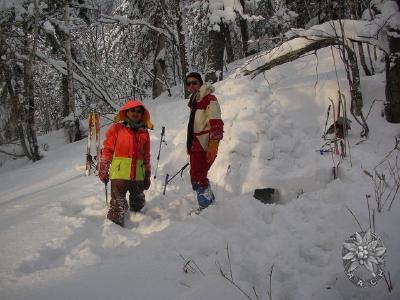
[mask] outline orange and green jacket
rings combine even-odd
[[[126,118],[126,110],[140,106],[144,107],[143,121],[146,127],[139,129],[135,132],[128,126],[121,122],[112,125],[106,132],[102,150],[102,155],[101,159],[105,161],[111,161],[111,166],[109,171],[110,179],[120,179],[141,181],[146,176],[150,176],[151,172],[150,159],[150,138],[148,130],[153,128],[150,119],[150,115],[148,111],[141,102],[134,100],[130,100],[121,108],[117,116],[116,121],[123,120]]]

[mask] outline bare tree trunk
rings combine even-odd
[[[376,74],[375,73],[375,72],[372,59],[370,48],[370,45],[369,44],[365,45],[367,46],[367,51],[369,59],[371,70],[372,75]]]
[[[166,40],[165,36],[160,34],[155,35],[156,42],[156,46],[155,57],[153,65],[154,75],[152,97],[154,99],[160,95],[164,91],[165,71],[166,71],[165,56]],[[155,16],[154,27],[161,27],[161,18],[159,13]]]
[[[177,56],[179,56],[179,49],[177,49],[176,45],[172,45],[172,50],[174,54],[172,57],[172,74],[174,82],[174,84],[172,85],[176,86],[177,84],[176,79],[178,75],[179,77],[180,79],[181,77],[179,71],[177,73],[177,67],[179,70],[179,65],[177,60],[176,59]],[[184,86],[183,87],[184,89]]]
[[[152,98],[154,99],[159,96],[163,92],[164,88],[164,72],[166,67],[165,64],[165,40],[162,36],[158,35],[154,63],[154,74],[153,85]]]
[[[207,62],[206,72],[205,77],[205,81],[207,82],[209,81],[213,83],[222,80],[223,76],[223,66],[224,46],[225,48],[224,41],[225,41],[224,36],[221,30],[217,31],[213,30],[209,30],[209,42]],[[220,28],[224,25],[220,24]]]
[[[63,117],[67,117],[69,114],[69,103],[68,80],[68,76],[63,74],[61,76],[61,87],[63,99],[62,104],[62,115]]]
[[[400,32],[397,32],[397,36],[393,35],[389,37],[389,44],[390,54],[386,56],[386,87],[385,92],[386,96],[385,109],[386,121],[393,123],[400,123],[400,57],[398,53],[400,53],[400,40],[399,36]]]
[[[39,160],[41,158],[39,154],[39,148],[35,128],[35,103],[34,99],[33,78],[33,64],[37,46],[38,32],[38,17],[39,12],[37,0],[34,0],[34,18],[35,20],[33,30],[33,43],[31,48],[30,45],[30,38],[27,32],[26,41],[26,45],[25,49],[28,53],[28,60],[24,62],[24,83],[25,101],[27,101],[27,105],[26,126],[26,132],[27,138],[29,143],[31,156],[33,161]]]
[[[348,3],[350,7],[349,8],[350,16],[347,17],[350,17],[352,19],[360,19],[364,10],[364,9],[368,7],[369,6],[364,4],[368,3],[367,1],[353,0]]]
[[[16,77],[17,74],[13,74],[10,68],[7,65],[3,65],[4,69],[5,78],[9,95],[10,95],[12,108],[12,116],[14,116],[16,125],[16,131],[21,144],[22,149],[25,155],[28,159],[32,160],[32,156],[28,148],[26,143],[23,125],[24,123],[24,112],[21,106],[19,97],[20,89],[18,82],[19,81]],[[15,84],[12,83],[12,77],[14,80]]]
[[[242,43],[243,55],[246,56],[248,55],[248,42],[249,38],[248,31],[248,27],[247,20],[242,17],[241,16],[239,22],[242,39]],[[245,0],[240,0],[243,10],[244,15],[245,13]]]
[[[230,63],[234,61],[234,55],[231,37],[230,34],[229,25],[225,23],[222,23],[221,25],[225,40],[225,47],[227,55],[227,63]]]
[[[357,44],[360,60],[361,65],[363,68],[364,72],[366,76],[371,76],[372,74],[368,67],[366,63],[366,61],[364,53],[363,44],[362,42],[358,41]]]
[[[186,88],[185,83],[186,74],[187,74],[189,70],[188,69],[187,52],[186,48],[185,35],[182,24],[183,24],[182,13],[180,5],[181,0],[175,0],[175,8],[176,12],[177,22],[176,27],[177,25],[178,39],[179,44],[178,46],[180,59],[181,69],[182,75],[183,89],[185,92],[185,98],[189,98],[189,93]]]
[[[65,36],[65,57],[67,69],[67,82],[66,80],[67,88],[67,95],[66,99],[68,102],[68,111],[68,115],[75,112],[74,86],[73,79],[72,61],[71,50],[71,44],[70,25],[69,0],[65,0],[64,10],[64,14]]]

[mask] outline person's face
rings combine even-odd
[[[131,108],[127,110],[126,114],[129,120],[130,119],[132,121],[137,122],[142,120],[143,116],[143,108],[141,107],[134,107],[136,108]]]
[[[188,91],[192,94],[197,92],[200,88],[200,83],[196,78],[192,77],[188,77],[186,80],[186,84]]]

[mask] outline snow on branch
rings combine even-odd
[[[239,0],[215,0],[209,2],[208,11],[209,9],[209,30],[219,31],[220,23],[223,22],[227,23],[231,22],[235,22],[237,15],[239,15],[244,19],[251,21],[258,21],[264,19],[262,16],[251,16],[244,14],[242,5]]]
[[[102,14],[99,20],[100,23],[113,24],[119,24],[125,26],[131,25],[144,26],[151,30],[163,35],[169,38],[173,37],[172,38],[175,42],[177,41],[177,37],[169,29],[168,31],[158,27],[156,27],[143,20],[133,20],[128,18],[124,16],[114,15],[115,16],[106,15]]]
[[[264,56],[256,59],[245,68],[242,72],[244,76],[251,75],[253,78],[259,74],[272,68],[288,62],[293,61],[299,58],[306,53],[337,44],[338,42],[336,38],[325,38],[317,36],[310,37],[301,37],[288,41],[281,45],[275,48],[269,52]]]
[[[264,72],[274,67],[293,61],[310,52],[315,52],[320,49],[331,46],[338,46],[341,52],[341,57],[345,67],[350,89],[351,101],[350,111],[354,118],[362,127],[361,137],[368,137],[369,129],[362,111],[363,104],[360,83],[360,78],[356,55],[352,48],[348,45],[348,41],[344,27],[342,22],[340,30],[338,30],[332,25],[333,32],[318,30],[319,35],[314,35],[316,31],[307,31],[311,36],[304,35],[285,42],[268,52],[264,55],[255,59],[246,66],[242,73],[245,76],[250,74],[253,78],[259,74]],[[324,37],[321,32],[328,32]],[[362,118],[359,121],[358,117]]]
[[[292,29],[286,33],[286,37],[291,38],[303,36],[303,37],[314,36],[338,38],[342,39],[344,38],[349,41],[367,43],[376,46],[383,51],[387,53],[388,51],[386,38],[384,33],[387,33],[386,29],[394,24],[394,20],[399,15],[386,13],[378,16],[378,17],[371,21],[359,20],[351,20],[347,19],[330,21],[314,26],[309,29]],[[343,32],[345,36],[341,36]]]
[[[111,107],[116,110],[118,110],[118,106],[112,100],[108,92],[99,84],[78,64],[74,61],[72,61],[74,65],[80,72],[82,76],[73,71],[73,79],[75,80],[84,86],[89,88],[95,95],[107,103]],[[37,57],[46,63],[50,65],[60,73],[67,76],[67,67],[65,61],[56,60],[49,57],[38,51],[36,53]]]
[[[384,38],[380,36],[380,33],[393,16],[392,14],[378,22],[358,20],[339,20],[331,21],[318,25],[314,26],[309,29],[292,29],[284,35],[289,39],[285,42],[249,63],[246,68],[242,73],[245,75],[251,75],[255,76],[260,73],[283,63],[292,61],[309,52],[317,50],[328,46],[337,45],[342,45],[348,48],[348,42],[358,42],[370,44],[376,46],[381,50],[387,53],[388,51]]]

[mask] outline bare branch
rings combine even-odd
[[[243,289],[230,278],[224,272],[222,269],[221,265],[217,262],[215,262],[215,263],[218,268],[220,272],[220,275],[225,279],[239,290],[247,299],[252,300],[253,300],[250,296],[250,295],[246,293]]]
[[[0,153],[1,153],[11,156],[19,158],[21,157],[25,157],[25,155],[23,154],[17,154],[5,151],[0,149]]]
[[[348,211],[349,211],[356,221],[360,228],[363,233],[364,231],[364,230],[356,217],[352,211],[346,206],[345,206]]]

